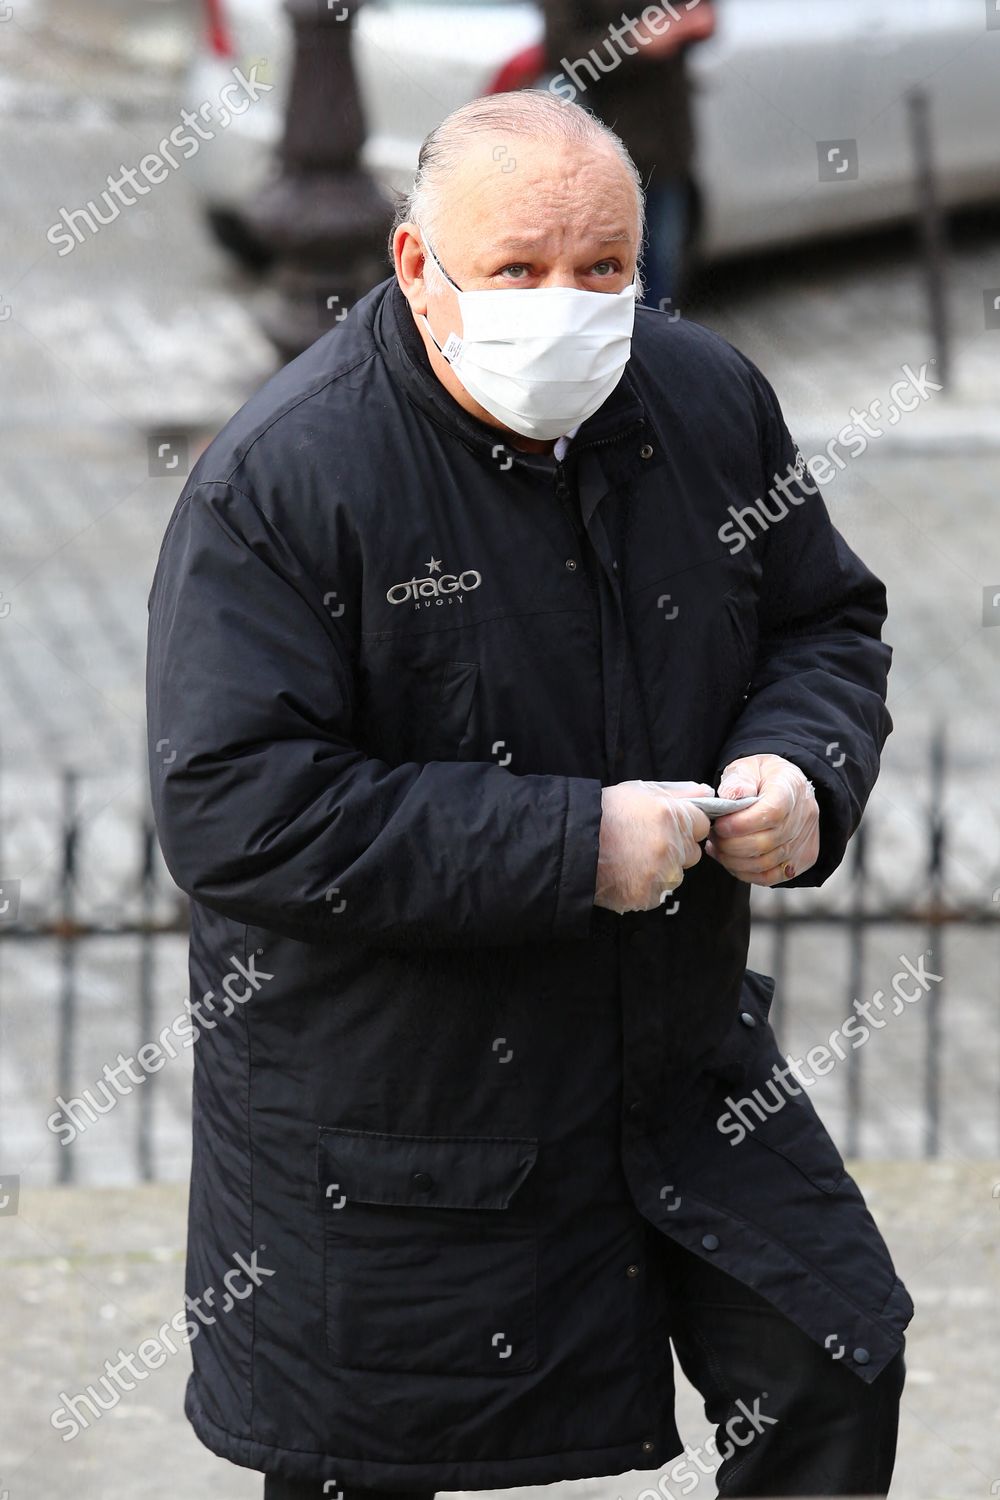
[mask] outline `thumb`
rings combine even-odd
[[[741,797],[754,795],[758,792],[757,777],[750,767],[737,761],[733,766],[726,768],[718,786],[717,796],[734,800]]]

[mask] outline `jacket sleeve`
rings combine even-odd
[[[236,920],[308,942],[335,942],[342,937],[386,945],[460,946],[588,936],[592,919],[601,808],[600,781],[555,775],[516,775],[490,762],[383,763],[352,742],[353,682],[348,643],[303,566],[274,525],[249,497],[225,483],[201,483],[181,498],[164,537],[150,592],[147,667],[148,751],[153,810],[164,859],[177,885],[200,903]]]
[[[746,703],[732,727],[717,764],[717,778],[732,759],[771,752],[797,765],[812,780],[820,810],[820,853],[816,864],[803,874],[781,884],[781,888],[821,885],[841,862],[878,775],[880,752],[893,726],[885,699],[892,648],[880,638],[887,611],[885,585],[863,564],[832,523],[826,505],[785,425],[775,393],[760,371],[741,355],[752,381],[760,441],[762,496],[781,479],[787,496],[787,515],[769,524],[756,543],[762,565],[758,611],[758,645]]]

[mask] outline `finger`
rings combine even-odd
[[[724,797],[738,798],[747,795],[754,795],[763,790],[759,773],[750,763],[736,763],[725,771],[720,780],[717,795]]]
[[[786,851],[770,851],[766,854],[753,859],[739,858],[732,858],[726,853],[722,859],[727,868],[733,873],[759,875],[771,869],[778,868],[789,862],[795,863],[793,857]]]
[[[797,841],[790,841],[753,852],[736,852],[729,845],[725,845],[718,851],[721,859],[732,869],[757,873],[780,866],[789,861],[795,862],[800,845]]]
[[[728,838],[720,837],[713,828],[713,837],[727,857],[736,860],[758,860],[772,854],[776,856],[773,862],[777,862],[777,852],[790,846],[789,841],[781,838],[782,828],[777,828],[764,833],[736,838]]]
[[[715,830],[722,839],[745,837],[757,833],[772,832],[787,820],[789,810],[783,801],[761,799],[752,807],[729,814],[722,814],[714,820]]]
[[[793,866],[787,866],[775,867],[768,871],[744,871],[732,869],[727,861],[719,860],[719,862],[734,878],[750,885],[771,887],[793,878],[796,872]],[[786,868],[791,869],[791,873],[786,873]]]
[[[652,781],[647,784],[668,796],[683,799],[701,796],[715,796],[715,790],[706,783],[691,781]]]
[[[697,808],[691,808],[691,828],[690,837],[699,845],[709,836],[712,830],[712,822],[702,810]]]
[[[689,847],[685,849],[683,860],[683,866],[685,870],[691,868],[701,860],[702,856],[702,849],[700,844],[692,841]]]

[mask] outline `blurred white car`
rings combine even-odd
[[[1000,199],[1000,88],[1000,34],[980,0],[719,0],[716,37],[691,49],[698,147],[695,187],[701,209],[698,254],[708,258],[888,223],[912,212],[914,169],[905,94],[917,82],[928,90],[940,194],[947,207]],[[452,109],[481,93],[535,82],[543,22],[540,7],[529,0],[366,0],[354,25],[354,55],[368,130],[362,159],[383,184],[408,188],[422,137]],[[187,79],[184,104],[193,109],[216,98],[236,65],[274,85],[190,161],[187,170],[218,236],[239,254],[255,255],[240,214],[272,169],[272,149],[280,140],[292,52],[291,26],[280,0],[205,0],[206,30]]]

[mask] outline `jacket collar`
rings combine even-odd
[[[394,380],[401,386],[409,399],[438,425],[446,429],[480,457],[495,465],[494,448],[505,440],[504,432],[479,420],[457,403],[434,373],[408,303],[394,275],[383,284],[384,292],[376,307],[373,322],[374,338]],[[596,413],[582,424],[566,448],[567,463],[592,444],[610,442],[636,430],[646,417],[627,366],[620,382]],[[529,467],[552,467],[552,455],[527,453],[511,446],[506,449],[516,462]]]

